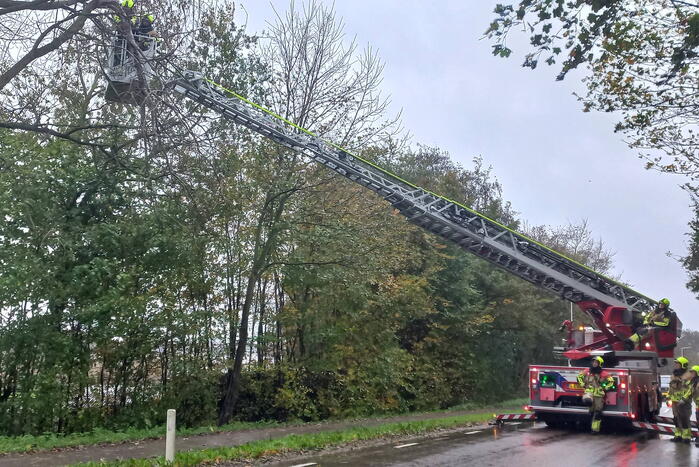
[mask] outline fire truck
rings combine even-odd
[[[537,287],[575,304],[587,315],[594,328],[580,330],[568,323],[563,323],[569,334],[561,353],[566,364],[558,366],[532,364],[529,368],[530,417],[555,425],[577,422],[588,417],[588,409],[582,402],[583,390],[576,381],[577,374],[589,367],[592,357],[603,356],[606,370],[614,379],[615,385],[607,394],[603,418],[621,421],[651,421],[658,413],[660,405],[658,368],[671,359],[683,325],[673,311],[669,327],[653,330],[643,337],[637,350],[625,350],[625,341],[642,322],[644,316],[658,305],[655,301],[620,282],[604,275],[464,205],[411,183],[368,160],[326,140],[206,78],[197,71],[184,71],[169,82],[167,88],[232,122],[270,139],[289,150],[301,153],[332,171],[372,191],[387,201],[409,221]],[[114,40],[106,73],[109,81],[109,100],[132,103],[139,98],[132,90],[136,88],[141,95],[148,85],[147,66],[135,66],[132,61],[144,60],[154,53],[156,47],[147,42],[144,53],[131,53],[124,41]]]
[[[541,420],[552,426],[574,423],[588,419],[588,409],[582,403],[583,389],[577,381],[577,375],[589,366],[591,357],[600,356],[604,359],[606,372],[614,379],[614,384],[606,394],[603,418],[628,424],[657,421],[661,404],[660,382],[658,368],[667,364],[672,357],[682,325],[673,311],[668,328],[655,328],[641,341],[639,350],[625,351],[625,340],[640,323],[640,317],[633,308],[615,306],[597,300],[592,302],[577,302],[578,306],[594,321],[598,328],[586,342],[578,337],[584,330],[569,330],[568,347],[562,354],[569,360],[567,366],[529,365],[529,386],[530,404],[528,408],[536,419]]]

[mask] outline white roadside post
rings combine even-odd
[[[168,409],[167,414],[166,439],[165,460],[168,462],[173,462],[175,455],[175,445],[176,423],[176,411],[173,409]]]

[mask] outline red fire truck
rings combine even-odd
[[[677,339],[681,331],[681,323],[673,313],[668,327],[652,329],[640,342],[640,350],[626,351],[624,341],[640,323],[642,316],[621,307],[610,306],[597,302],[578,302],[579,307],[594,320],[598,330],[593,331],[591,340],[588,331],[588,342],[581,342],[580,334],[586,330],[574,330],[567,326],[569,335],[567,341],[570,347],[564,350],[563,355],[569,362],[570,366],[530,365],[529,372],[530,410],[535,418],[553,426],[574,423],[589,419],[588,409],[582,402],[583,388],[577,383],[577,375],[590,365],[591,357],[600,356],[604,359],[606,372],[616,381],[611,390],[607,392],[603,417],[618,422],[654,422],[660,410],[661,399],[658,367],[666,364],[668,359],[672,358]]]

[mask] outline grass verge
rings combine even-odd
[[[119,443],[133,441],[163,438],[165,431],[165,425],[144,429],[130,429],[123,431],[114,431],[99,429],[85,433],[74,433],[63,436],[52,434],[36,436],[29,435],[16,437],[10,437],[0,436],[0,454],[16,452],[27,452],[89,445]],[[212,432],[241,430],[248,429],[265,428],[284,425],[279,423],[271,422],[235,422],[222,426],[210,426],[178,429],[177,436],[186,436]]]
[[[122,431],[114,431],[99,429],[86,433],[75,433],[63,436],[52,434],[33,436],[8,437],[0,436],[0,454],[18,452],[30,452],[102,444],[115,444],[124,442],[163,438],[165,431],[165,425],[144,429],[130,429]],[[260,422],[236,422],[223,426],[208,426],[192,428],[178,428],[177,436],[188,436],[207,433],[245,430],[298,425],[302,422],[292,422],[282,423],[270,421]],[[485,409],[482,404],[466,403],[444,410],[445,416],[450,412],[472,410],[493,410],[505,408],[520,408],[527,403],[529,399],[513,399],[491,404]],[[328,423],[343,421],[375,420],[388,417],[401,416],[418,416],[433,413],[426,411],[397,414],[378,414],[372,417],[335,419],[324,420]],[[492,412],[488,412],[487,416],[492,416]]]
[[[426,420],[386,424],[374,427],[356,427],[343,430],[299,435],[290,435],[274,440],[263,440],[232,447],[181,452],[176,455],[174,464],[165,463],[164,457],[105,462],[92,462],[78,465],[82,467],[123,466],[133,467],[174,466],[180,467],[219,463],[225,461],[248,461],[281,454],[289,454],[300,451],[315,450],[334,447],[349,443],[393,436],[417,435],[440,429],[446,429],[486,422],[492,418],[492,413],[488,412]]]

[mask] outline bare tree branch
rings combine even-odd
[[[72,136],[73,132],[65,133],[40,125],[32,125],[23,123],[0,121],[0,128],[25,131],[43,134],[55,137],[69,141],[82,146],[86,146],[96,148],[104,151],[109,145],[87,141]]]
[[[55,10],[70,7],[83,2],[79,0],[53,1],[49,0],[30,1],[0,0],[0,16],[11,13],[24,10],[39,10],[43,11],[50,10]]]
[[[16,76],[33,61],[57,49],[77,34],[84,26],[91,12],[97,8],[103,6],[103,0],[94,0],[87,4],[81,12],[70,16],[60,22],[55,23],[40,35],[35,42],[31,50],[0,76],[0,91]],[[40,45],[44,38],[53,30],[59,28],[62,23],[74,19],[73,23],[61,34],[56,37],[50,42],[40,47]]]

